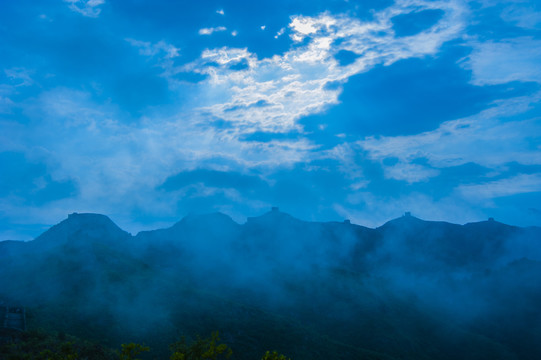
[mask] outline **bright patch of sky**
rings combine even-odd
[[[63,0],[69,4],[69,8],[73,11],[77,12],[84,16],[89,17],[98,17],[101,12],[100,6],[105,3],[105,0]]]
[[[292,1],[263,4],[230,1],[180,4],[163,1],[141,1],[131,5],[101,0],[59,0],[44,7],[36,0],[0,4],[0,169],[0,237],[29,239],[74,211],[104,213],[131,232],[172,223],[188,213],[221,211],[241,222],[274,206],[306,220],[339,220],[346,217],[362,225],[377,226],[407,210],[421,218],[463,223],[495,216],[498,220],[519,225],[540,225],[541,131],[541,26],[541,10],[535,1],[408,0],[361,2]]]
[[[227,28],[223,26],[219,26],[217,27],[207,28],[203,28],[199,30],[199,34],[202,35],[211,35],[216,32],[222,32],[227,30]]]

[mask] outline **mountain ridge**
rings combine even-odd
[[[522,229],[541,230],[541,227],[536,225],[522,227],[508,224],[497,221],[491,218],[485,220],[469,222],[462,224],[454,223],[442,220],[425,220],[412,215],[408,213],[388,221],[379,226],[373,227],[369,227],[361,224],[353,223],[349,220],[339,221],[311,221],[299,219],[289,214],[275,208],[258,216],[250,217],[243,223],[237,222],[227,214],[220,212],[215,212],[196,214],[188,214],[168,227],[140,231],[134,234],[132,234],[124,230],[106,215],[98,213],[80,213],[76,212],[68,214],[67,218],[52,226],[41,234],[31,240],[25,241],[10,239],[0,240],[0,243],[5,241],[26,242],[42,239],[48,231],[64,224],[70,224],[70,226],[77,224],[88,225],[88,224],[104,226],[117,229],[133,237],[157,231],[171,230],[177,228],[190,221],[199,221],[203,219],[219,219],[239,226],[243,226],[248,224],[259,223],[266,220],[275,220],[279,219],[306,224],[322,224],[349,225],[374,230],[387,228],[397,224],[408,224],[415,223],[427,225],[437,225],[467,227],[473,227],[486,226]]]
[[[362,358],[361,353],[374,352],[373,359],[467,359],[536,360],[541,358],[541,291],[536,280],[541,278],[541,229],[515,227],[491,220],[461,225],[438,221],[425,221],[407,214],[373,229],[345,221],[313,222],[300,220],[275,208],[240,225],[223,213],[189,215],[167,228],[128,234],[105,215],[73,213],[30,242],[0,242],[0,298],[41,311],[35,326],[45,326],[83,336],[99,333],[105,341],[148,340],[155,344],[174,341],[173,334],[202,334],[219,329],[232,345],[242,350],[246,360],[256,358],[258,349],[288,347],[283,350],[295,359]],[[485,355],[476,357],[468,353],[473,347]]]

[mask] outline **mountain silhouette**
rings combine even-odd
[[[100,341],[115,342],[142,340],[153,345],[175,340],[175,333],[194,334],[218,330],[243,353],[238,359],[258,358],[260,349],[281,349],[296,359],[536,359],[541,358],[541,284],[541,229],[515,227],[492,220],[461,225],[418,219],[408,213],[375,229],[345,222],[305,222],[275,208],[240,225],[222,213],[187,216],[168,228],[140,232],[134,236],[122,230],[107,215],[74,213],[30,242],[0,241],[0,299],[29,307],[29,326],[40,326],[84,336],[99,336]]]
[[[72,213],[64,220],[58,224],[52,227],[36,238],[32,243],[43,247],[52,246],[56,246],[73,242],[87,242],[91,243],[106,242],[110,243],[119,242],[124,242],[131,238],[131,235],[118,227],[109,217],[100,214],[86,213]]]

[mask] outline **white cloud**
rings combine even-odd
[[[541,118],[535,118],[519,120],[513,118],[518,114],[524,113],[541,100],[541,92],[534,95],[497,102],[494,106],[476,115],[462,119],[445,122],[435,130],[408,136],[382,137],[369,137],[351,146],[359,146],[360,150],[365,151],[370,159],[381,162],[387,176],[396,178],[393,167],[409,166],[405,180],[412,182],[424,180],[438,174],[432,170],[453,166],[457,166],[472,162],[497,171],[509,163],[516,162],[526,165],[541,165],[541,149],[537,135],[541,133]],[[397,159],[398,163],[388,167],[382,161],[387,158]],[[421,159],[427,162],[428,166],[411,166],[415,161]]]
[[[220,166],[220,170],[240,170],[252,168],[274,168],[278,166],[288,166],[306,159],[315,147],[306,140],[288,140],[263,143],[249,143],[241,141],[229,130],[221,130],[209,124],[208,118],[198,118],[193,114],[143,119],[137,124],[125,124],[116,120],[121,116],[115,106],[94,102],[90,93],[63,88],[59,88],[43,93],[25,104],[24,112],[29,122],[24,124],[0,121],[0,151],[17,151],[37,157],[47,164],[48,173],[56,181],[75,179],[81,192],[75,197],[57,201],[37,207],[0,198],[0,211],[8,211],[13,219],[31,215],[33,221],[40,219],[42,223],[54,223],[72,211],[86,211],[104,213],[116,217],[131,230],[133,225],[127,223],[125,209],[143,208],[156,216],[177,216],[177,198],[154,190],[167,178],[181,171],[191,170],[203,166],[210,168]]]
[[[235,124],[239,132],[257,130],[281,132],[298,128],[296,121],[301,117],[322,111],[331,105],[338,103],[338,96],[341,91],[340,86],[327,86],[331,84],[339,85],[355,74],[367,71],[377,64],[389,65],[401,59],[434,54],[444,42],[459,37],[464,26],[464,8],[456,1],[408,1],[404,0],[387,9],[375,14],[375,20],[366,22],[344,15],[333,15],[325,13],[315,17],[297,16],[292,17],[290,26],[294,46],[284,54],[262,59],[244,49],[229,48],[211,49],[204,51],[200,59],[177,70],[198,72],[210,76],[201,85],[211,102],[201,107],[202,112]],[[399,14],[422,10],[423,9],[441,9],[446,13],[437,24],[413,36],[407,37],[395,37],[391,18]],[[358,54],[356,61],[348,66],[340,66],[334,55],[341,50],[349,50]],[[231,67],[242,60],[249,66],[241,71]],[[209,62],[220,66],[208,66]]]
[[[472,71],[472,83],[476,85],[489,85],[500,84],[515,81],[530,81],[541,82],[541,41],[526,37],[510,39],[498,41],[476,42],[471,43],[474,49],[469,58],[464,62],[464,66]]]
[[[541,192],[541,174],[522,174],[512,177],[490,182],[480,184],[462,185],[455,190],[465,198],[474,200],[491,199],[519,194],[535,192]]]
[[[265,30],[267,28],[265,27],[267,26],[264,25],[260,26],[261,31],[262,30]]]
[[[98,17],[101,12],[101,8],[99,6],[104,4],[106,0],[64,0],[64,2],[68,3],[71,10],[81,14],[86,17],[90,17],[94,18]]]
[[[291,38],[295,41],[301,41],[308,35],[316,33],[320,28],[324,27],[328,28],[336,23],[336,21],[333,17],[329,16],[323,16],[316,19],[312,17],[297,16],[293,18],[289,26],[293,31]]]
[[[10,113],[12,108],[14,104],[12,100],[10,98],[0,95],[0,114],[3,114]]]
[[[199,30],[199,35],[211,35],[215,32],[222,32],[227,30],[227,28],[223,26],[218,26],[220,27],[207,28],[203,28]]]
[[[141,41],[130,38],[124,39],[133,46],[139,48],[139,54],[146,56],[154,56],[160,54],[166,59],[171,59],[179,56],[180,49],[171,44],[166,43],[163,40],[156,43]]]
[[[216,13],[220,15],[225,15],[225,13],[223,9],[218,9],[220,10],[216,10]]]
[[[45,14],[40,14],[39,17],[39,19],[46,21],[51,22],[54,20],[52,19]]]
[[[231,32],[231,34],[234,38],[235,37],[238,35],[238,31],[235,30]]]
[[[511,23],[513,23],[520,27],[527,29],[541,29],[541,12],[537,11],[531,6],[521,6],[518,4],[513,4],[513,5],[506,7],[503,11],[501,15],[502,19]]]
[[[279,38],[281,36],[285,33],[285,28],[281,28],[276,34],[274,37],[275,37],[275,39]]]
[[[384,169],[385,177],[390,179],[401,180],[405,181],[409,183],[413,183],[427,180],[432,177],[437,176],[441,171],[424,166],[416,164],[406,163],[400,162],[396,164],[391,166],[385,166]]]
[[[14,90],[12,86],[11,86],[0,84],[0,114],[6,114],[10,113],[12,108],[14,105],[13,101],[8,97],[14,92]]]
[[[34,80],[32,79],[30,75],[33,71],[29,70],[25,68],[12,68],[10,69],[5,69],[4,71],[7,77],[14,82],[15,82],[15,86],[30,86],[34,84]]]
[[[479,2],[482,4],[483,8],[494,7],[499,7],[500,13],[500,17],[504,20],[520,27],[527,29],[539,29],[541,24],[541,12],[537,11],[536,6],[537,0],[518,0],[514,1],[504,0],[480,0]]]
[[[536,135],[541,133],[540,119],[512,120],[513,114],[526,110],[541,100],[541,93],[531,97],[504,101],[475,116],[444,123],[436,130],[412,136],[368,138],[323,152],[307,139],[277,140],[267,142],[241,141],[239,135],[256,131],[287,131],[298,128],[297,121],[300,117],[319,112],[338,102],[339,86],[352,76],[369,70],[378,64],[389,65],[401,59],[434,55],[443,43],[462,36],[466,11],[458,1],[402,1],[374,15],[373,20],[366,22],[344,15],[323,14],[314,17],[292,16],[288,32],[294,45],[283,54],[261,59],[247,49],[223,48],[205,50],[198,61],[174,68],[172,58],[179,56],[179,49],[162,41],[155,43],[126,39],[141,55],[158,57],[170,82],[178,72],[191,71],[208,75],[207,79],[193,86],[198,108],[193,113],[188,105],[176,116],[156,116],[141,119],[138,124],[123,124],[116,121],[119,116],[114,106],[95,104],[87,93],[65,89],[55,89],[26,104],[25,114],[33,125],[0,123],[0,148],[16,151],[37,151],[48,159],[55,179],[74,177],[80,185],[81,191],[77,198],[63,200],[40,208],[0,209],[5,213],[17,213],[21,220],[30,213],[34,219],[42,217],[45,223],[55,223],[71,211],[94,211],[110,214],[122,224],[129,227],[126,218],[116,216],[121,210],[142,208],[156,215],[177,216],[177,199],[167,194],[157,194],[154,190],[165,178],[181,171],[203,166],[222,166],[224,170],[255,168],[267,170],[317,158],[331,157],[340,160],[342,173],[350,177],[354,194],[343,207],[335,206],[338,212],[358,223],[376,225],[409,210],[423,218],[469,221],[480,213],[467,211],[451,197],[435,202],[425,195],[413,194],[396,199],[379,198],[361,191],[368,183],[355,159],[355,154],[367,154],[370,159],[381,162],[388,157],[397,158],[398,163],[383,166],[385,177],[415,183],[436,176],[442,168],[473,162],[495,169],[513,161],[523,164],[541,164],[540,150]],[[396,15],[439,7],[446,13],[437,24],[413,36],[396,37],[390,19]],[[340,50],[354,51],[358,56],[356,62],[341,67],[333,56]],[[515,179],[518,189],[536,189],[538,177]],[[0,92],[0,108],[12,106],[9,94]],[[93,5],[95,11],[102,2],[69,1],[71,6]],[[209,35],[216,31],[227,31],[225,27],[200,29],[200,34]],[[213,125],[212,120],[227,120],[232,127],[219,128]],[[502,192],[502,184],[489,184],[492,188],[491,196]],[[476,189],[462,186],[456,198]],[[522,78],[538,76],[532,71]],[[358,210],[358,204],[364,204],[364,210]]]

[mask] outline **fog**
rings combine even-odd
[[[191,337],[218,329],[236,351],[235,359],[258,358],[264,350],[277,349],[296,359],[329,358],[363,358],[368,352],[392,359],[455,358],[488,359],[538,359],[541,355],[541,313],[537,305],[541,299],[540,229],[514,227],[491,221],[462,225],[423,221],[408,214],[374,229],[345,222],[305,222],[275,209],[240,225],[224,214],[190,215],[168,228],[131,235],[120,229],[106,216],[94,214],[74,214],[29,243],[0,242],[0,299],[29,308],[29,325],[70,333],[114,346],[129,341],[148,342],[155,350],[154,355],[165,358],[168,344],[183,335]]]

